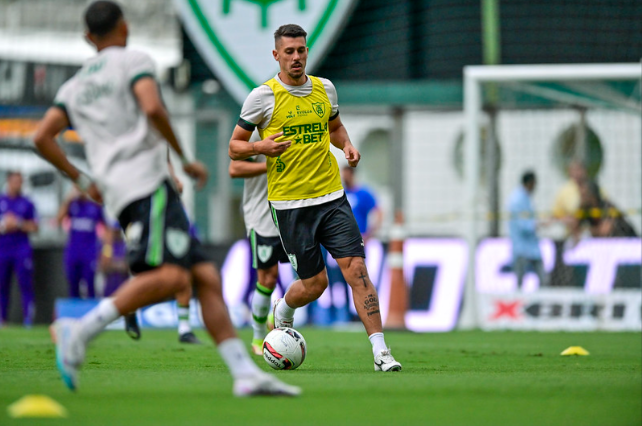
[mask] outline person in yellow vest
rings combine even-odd
[[[305,69],[308,55],[307,34],[299,25],[289,24],[280,27],[274,34],[275,43],[274,58],[279,63],[280,73],[252,91],[244,103],[241,114],[230,141],[229,154],[232,160],[240,160],[262,153],[267,157],[268,197],[273,219],[278,229],[283,247],[300,279],[294,282],[283,297],[275,302],[273,312],[275,327],[292,327],[295,310],[319,298],[329,284],[321,249],[322,244],[336,260],[353,293],[355,306],[372,344],[375,371],[399,371],[403,367],[393,357],[384,340],[377,292],[369,278],[364,260],[365,253],[363,240],[342,186],[338,164],[330,149],[330,143],[343,151],[350,166],[356,167],[360,159],[360,153],[352,144],[339,116],[337,92],[330,80],[307,75]],[[250,137],[257,127],[262,140],[250,143]]]

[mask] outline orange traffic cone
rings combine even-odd
[[[401,211],[397,211],[395,215],[395,222],[390,233],[390,237],[387,260],[390,271],[391,283],[390,287],[389,308],[385,326],[386,329],[405,330],[405,314],[407,310],[408,302],[408,292],[403,271],[403,249],[405,234],[403,226],[404,219]]]

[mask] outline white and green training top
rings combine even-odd
[[[275,237],[279,236],[278,230],[274,224],[271,214],[267,197],[268,186],[266,173],[257,176],[244,179],[243,204],[243,212],[245,225],[248,237],[250,234],[251,230],[264,237]],[[266,157],[263,155],[257,155],[245,161],[266,162]],[[253,135],[251,142],[261,139],[257,136]]]
[[[169,177],[167,161],[167,144],[151,124],[139,107],[132,91],[133,84],[141,78],[155,76],[155,65],[151,58],[144,53],[113,46],[100,51],[98,55],[88,60],[80,70],[60,88],[54,102],[66,112],[72,126],[85,142],[87,159],[94,179],[102,193],[106,207],[111,214],[117,217],[128,204],[153,193],[163,180]]]

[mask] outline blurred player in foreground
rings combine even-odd
[[[174,133],[159,94],[152,61],[146,54],[126,49],[128,28],[119,5],[109,1],[98,1],[91,4],[85,12],[87,36],[99,54],[88,60],[79,72],[61,87],[55,100],[56,105],[48,110],[37,131],[34,141],[41,155],[70,177],[81,190],[99,200],[103,195],[107,209],[118,218],[127,238],[130,270],[136,275],[116,291],[114,297],[106,299],[79,320],[59,319],[51,327],[56,346],[57,365],[65,384],[72,390],[78,387],[78,371],[84,360],[86,347],[106,326],[120,316],[173,295],[189,286],[192,276],[197,286],[206,328],[218,345],[219,351],[234,379],[233,391],[236,396],[269,395],[298,395],[301,389],[283,383],[261,370],[251,359],[242,341],[237,337],[224,304],[219,276],[212,263],[192,261],[201,247],[189,234],[189,224],[178,195],[171,183],[167,160],[167,143],[180,156],[185,173],[197,180],[202,188],[207,179],[207,171],[201,163],[187,159]],[[96,179],[95,183],[71,164],[53,138],[72,123],[85,142],[88,162]]]
[[[35,207],[31,201],[22,194],[23,175],[18,172],[8,172],[7,177],[7,194],[0,194],[0,325],[8,320],[8,313],[12,274],[15,270],[21,293],[24,326],[32,326],[34,314],[33,265],[33,253],[28,234],[38,231]]]
[[[252,91],[244,103],[241,114],[230,141],[229,153],[232,160],[241,160],[260,153],[267,156],[268,195],[274,220],[290,262],[301,279],[292,284],[283,298],[276,301],[273,311],[275,327],[292,327],[295,310],[319,298],[328,286],[328,278],[321,249],[322,244],[336,260],[352,290],[356,309],[372,344],[375,371],[400,371],[402,365],[394,359],[384,340],[377,292],[369,278],[364,259],[365,253],[364,243],[341,183],[338,164],[329,147],[331,143],[343,152],[350,166],[356,167],[361,156],[352,144],[339,116],[337,92],[331,81],[307,75],[305,69],[308,55],[307,34],[299,25],[282,25],[274,34],[275,46],[273,57],[279,62],[280,72],[272,79]],[[258,127],[262,140],[248,144],[253,131]]]
[[[252,251],[252,266],[257,272],[257,284],[252,296],[251,304],[253,333],[252,348],[255,355],[263,355],[263,341],[267,332],[266,323],[270,308],[271,296],[277,284],[279,276],[278,262],[289,262],[281,243],[278,230],[275,226],[271,216],[267,195],[268,190],[266,160],[265,155],[258,155],[244,161],[231,161],[229,168],[230,176],[234,178],[244,178],[243,207],[244,220]]]

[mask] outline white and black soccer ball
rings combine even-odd
[[[301,365],[305,359],[307,350],[306,342],[301,333],[291,328],[276,328],[265,336],[263,347],[263,355],[265,360],[273,369],[280,370],[291,370],[295,369]]]

